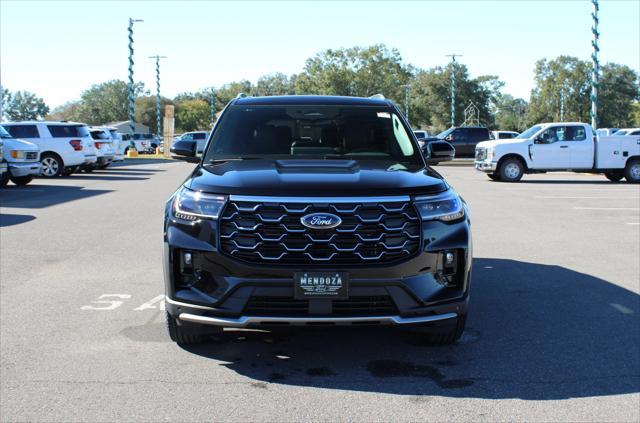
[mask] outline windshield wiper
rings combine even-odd
[[[213,158],[208,160],[208,163],[222,163],[230,161],[252,160],[266,159],[264,158],[266,157],[256,156],[237,156],[239,157],[218,158]]]

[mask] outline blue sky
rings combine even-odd
[[[243,79],[254,81],[261,75],[280,71],[288,74],[301,71],[306,59],[324,49],[381,43],[399,49],[405,62],[424,68],[445,64],[448,59],[445,55],[453,52],[464,55],[459,60],[468,66],[472,76],[487,74],[498,75],[506,84],[503,91],[528,99],[533,83],[533,68],[536,60],[566,54],[588,59],[591,51],[591,3],[585,0],[563,1],[417,1],[293,2],[143,1],[135,2],[113,1],[44,1],[40,2],[0,0],[0,77],[3,86],[12,90],[33,90],[53,107],[76,98],[93,83],[127,78],[127,25],[129,16],[145,20],[135,26],[135,77],[155,92],[154,62],[147,57],[158,53],[169,57],[162,62],[162,94],[168,96]],[[640,70],[640,1],[600,0],[601,62],[618,62]]]

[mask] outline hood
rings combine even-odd
[[[514,138],[510,139],[491,140],[479,142],[475,147],[488,148],[495,148],[496,146],[516,144],[520,144],[528,141],[528,139],[519,139]]]
[[[35,144],[21,139],[11,138],[2,138],[3,146],[4,149],[8,150],[31,151],[39,151],[39,147]]]
[[[438,193],[448,189],[448,185],[431,170],[424,168],[408,169],[397,163],[382,160],[368,161],[340,160],[260,160],[235,160],[213,165],[199,165],[185,184],[188,188],[198,191],[221,194],[276,196],[370,196],[393,195],[425,195]]]

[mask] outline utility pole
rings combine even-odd
[[[156,99],[156,119],[157,123],[156,134],[161,135],[162,134],[161,125],[161,108],[160,85],[160,59],[166,58],[166,56],[155,55],[148,57],[156,60],[156,84],[157,88]]]
[[[133,56],[134,52],[133,47],[133,24],[136,22],[142,22],[142,20],[129,18],[128,35],[128,42],[129,55],[128,60],[129,64],[128,68],[129,78],[128,88],[129,110],[129,120],[132,137],[135,132],[134,115],[134,103],[135,99],[134,92],[133,65],[134,65]]]
[[[593,39],[592,40],[592,65],[591,88],[591,123],[593,130],[597,130],[597,100],[598,92],[599,74],[600,68],[598,59],[599,47],[598,43],[600,34],[598,30],[599,19],[598,16],[599,9],[598,0],[592,0],[593,9],[592,16],[593,23],[592,28]]]
[[[564,122],[564,87],[562,87],[560,91],[560,122]]]
[[[404,92],[405,96],[404,100],[405,116],[405,117],[408,123],[409,121],[409,90],[410,86],[408,84],[404,85]]]
[[[456,86],[455,73],[456,61],[456,57],[462,57],[462,55],[454,54],[450,54],[445,57],[451,57],[451,65],[450,63],[451,69],[451,127],[455,126],[455,106]]]

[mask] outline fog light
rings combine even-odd
[[[447,266],[451,266],[454,262],[454,254],[450,252],[447,252],[445,255],[445,263]]]
[[[189,252],[185,252],[183,256],[183,261],[185,265],[190,266],[192,265],[192,254]]]

